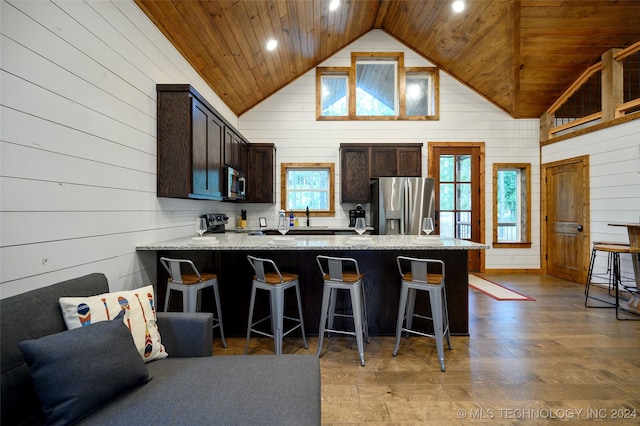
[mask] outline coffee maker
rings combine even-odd
[[[200,217],[205,218],[207,222],[207,232],[212,233],[223,233],[227,230],[225,226],[228,222],[228,216],[223,213],[208,213],[210,214],[205,214]]]
[[[349,227],[355,227],[357,217],[358,218],[365,218],[365,212],[361,204],[357,204],[355,209],[349,210]]]

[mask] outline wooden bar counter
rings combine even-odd
[[[315,257],[319,254],[355,258],[365,276],[366,306],[368,313],[369,331],[371,335],[394,335],[399,297],[400,279],[395,258],[400,255],[439,259],[445,262],[446,288],[451,334],[468,335],[468,250],[487,249],[485,245],[462,240],[433,237],[374,235],[359,238],[354,235],[298,235],[284,239],[278,236],[237,234],[213,234],[200,239],[191,237],[137,246],[137,251],[155,251],[157,256],[193,259],[200,271],[217,272],[219,281],[225,334],[232,336],[246,336],[248,309],[253,272],[246,258],[247,254],[273,259],[282,271],[299,274],[306,333],[317,336],[323,283]],[[158,306],[163,306],[166,288],[167,274],[158,262],[157,287]],[[213,297],[205,291],[202,310],[212,311]],[[286,297],[286,311],[295,309],[295,297]],[[179,310],[179,303],[173,303],[179,296],[172,298],[172,306]],[[258,304],[267,310],[268,302]],[[419,294],[416,307],[422,302]]]

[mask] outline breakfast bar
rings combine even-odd
[[[468,250],[488,249],[486,245],[463,240],[410,235],[315,235],[275,236],[226,233],[194,238],[189,237],[137,246],[137,251],[155,251],[157,258],[164,257],[192,259],[201,271],[217,272],[222,302],[222,314],[226,334],[230,336],[244,336],[246,331],[249,302],[253,272],[247,260],[247,254],[273,259],[281,270],[299,275],[305,328],[308,335],[316,335],[318,330],[323,283],[315,257],[320,254],[355,258],[365,276],[366,307],[368,312],[369,331],[371,335],[394,335],[400,288],[400,278],[395,258],[400,255],[443,260],[445,264],[446,290],[451,333],[457,335],[468,335]],[[168,275],[158,263],[157,274],[157,290],[159,306],[163,306]],[[211,311],[213,307],[213,297],[204,296],[201,309]],[[288,303],[284,310],[295,310],[295,302]],[[179,310],[181,305],[175,303],[175,309]],[[419,294],[416,307],[421,303]]]

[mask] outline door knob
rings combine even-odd
[[[582,225],[578,225],[577,227],[577,231],[580,232],[584,231],[583,230],[583,226]]]

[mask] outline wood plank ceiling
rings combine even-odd
[[[452,13],[451,0],[342,0],[338,10],[329,12],[329,0],[135,0],[138,5],[235,114],[240,115],[371,30],[381,29],[480,94],[515,118],[538,118],[585,69],[600,60],[600,56],[611,48],[624,48],[640,40],[640,0],[466,0],[466,10],[459,14]],[[268,38],[276,38],[280,43],[276,50],[268,52],[265,46]]]

